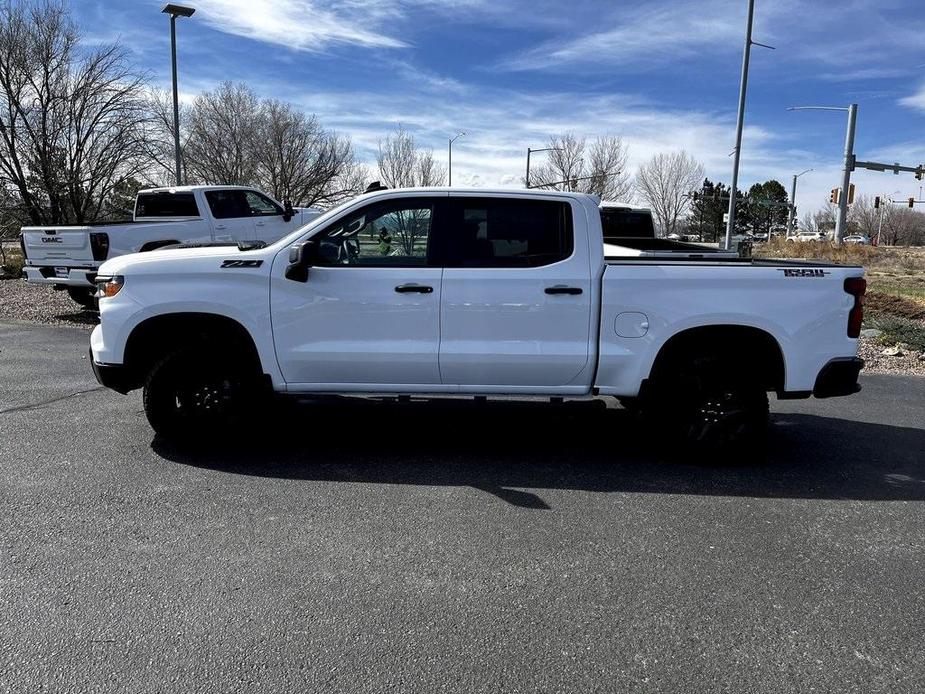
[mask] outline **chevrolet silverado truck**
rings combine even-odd
[[[99,265],[107,259],[131,253],[148,251],[183,243],[250,242],[272,242],[300,227],[321,213],[317,208],[293,208],[290,204],[282,205],[260,191],[242,186],[180,186],[168,188],[153,188],[139,191],[136,197],[133,221],[89,224],[81,226],[28,226],[21,229],[20,240],[25,262],[24,272],[28,283],[51,285],[67,291],[73,300],[85,307],[94,306],[95,278]]]
[[[806,261],[750,259],[653,238],[621,239],[621,247],[604,243],[597,199],[580,193],[429,188],[384,190],[355,198],[267,247],[245,250],[230,246],[150,252],[107,260],[98,272],[101,323],[91,334],[92,365],[99,382],[123,394],[143,387],[144,409],[154,431],[165,437],[197,437],[219,429],[267,394],[394,394],[569,397],[612,396],[659,425],[659,431],[703,447],[732,448],[761,440],[767,424],[769,391],[782,398],[843,396],[859,391],[857,346],[866,283],[861,268]]]

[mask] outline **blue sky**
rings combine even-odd
[[[378,141],[400,123],[444,159],[447,137],[462,129],[469,133],[454,145],[454,183],[480,186],[519,185],[527,146],[542,147],[550,134],[571,130],[581,135],[620,134],[629,148],[631,169],[657,152],[686,149],[703,163],[711,179],[730,180],[746,0],[611,0],[607,2],[522,0],[340,0],[190,0],[197,14],[178,23],[181,95],[186,100],[224,80],[246,81],[261,95],[288,100],[317,115],[326,126],[351,136],[361,159],[373,162]],[[802,177],[797,198],[801,213],[820,206],[838,181],[846,121],[841,113],[787,113],[788,104],[860,105],[856,151],[859,158],[917,164],[925,161],[925,21],[921,0],[756,0],[755,40],[775,46],[777,50],[753,49],[741,177],[743,185],[773,177],[789,186],[791,174],[813,167],[815,171]],[[169,86],[169,30],[161,3],[144,0],[71,0],[75,16],[88,41],[120,40],[159,86]],[[911,176],[860,172],[855,177],[860,193],[918,195],[919,183]]]

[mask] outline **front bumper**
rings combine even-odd
[[[79,287],[95,287],[94,283],[97,273],[97,267],[66,268],[66,274],[59,275],[54,266],[34,266],[28,265],[23,268],[28,283]]]
[[[125,394],[137,387],[136,380],[126,367],[120,364],[102,364],[95,361],[92,349],[90,351],[90,360],[95,378],[99,383],[105,387],[120,393]]]
[[[864,365],[863,359],[856,357],[845,357],[831,360],[822,368],[816,379],[813,391],[813,395],[818,398],[824,398],[850,395],[860,391],[861,387],[858,381],[859,373]]]

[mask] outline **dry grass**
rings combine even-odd
[[[825,242],[792,242],[776,237],[770,243],[757,245],[754,250],[755,255],[760,257],[817,259],[837,263],[864,266],[870,287],[869,291],[873,294],[890,295],[925,304],[925,247],[901,247],[848,245],[838,246]]]
[[[18,248],[14,250],[9,248],[4,248],[5,263],[0,259],[0,279],[14,279],[18,278],[22,272],[24,264],[23,256]]]

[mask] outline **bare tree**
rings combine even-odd
[[[365,172],[358,166],[350,140],[324,130],[314,115],[307,116],[286,103],[272,100],[263,103],[261,111],[261,128],[259,134],[259,146],[254,149],[257,162],[257,177],[261,186],[279,200],[290,200],[303,205],[329,205],[361,192],[365,181]]]
[[[154,89],[148,92],[146,99],[146,107],[149,117],[145,132],[146,153],[149,160],[149,165],[143,177],[153,184],[166,185],[175,183],[175,149],[172,94],[166,90]],[[187,141],[189,137],[189,130],[183,125],[189,122],[189,107],[181,102],[179,106],[181,128],[180,132],[181,178],[185,167]]]
[[[536,187],[561,190],[572,190],[596,195],[605,200],[627,200],[632,197],[633,187],[632,179],[626,169],[628,149],[619,136],[602,136],[595,139],[589,147],[585,138],[579,138],[572,132],[550,138],[546,146],[551,149],[545,163],[531,169],[531,187]]]
[[[398,130],[387,136],[384,141],[380,140],[377,161],[379,176],[382,183],[393,188],[441,186],[445,181],[447,172],[445,166],[436,161],[432,149],[417,149],[413,135],[399,126]]]
[[[215,91],[202,93],[195,100],[189,114],[189,135],[186,146],[185,163],[186,175],[192,181],[203,183],[250,185],[256,180],[259,166],[256,155],[256,139],[261,125],[261,112],[260,103],[255,93],[247,85],[223,82]]]
[[[684,150],[676,152],[656,155],[640,167],[636,179],[636,186],[643,199],[651,208],[662,235],[675,234],[678,222],[690,205],[690,192],[699,188],[704,177],[704,168]]]
[[[51,0],[13,3],[9,0],[0,5],[0,182],[15,189],[26,216],[33,223],[87,222],[97,216],[115,187],[138,172],[144,165],[143,132],[147,117],[142,101],[142,78],[129,68],[124,50],[116,44],[80,51],[80,34],[70,18],[67,3]]]

